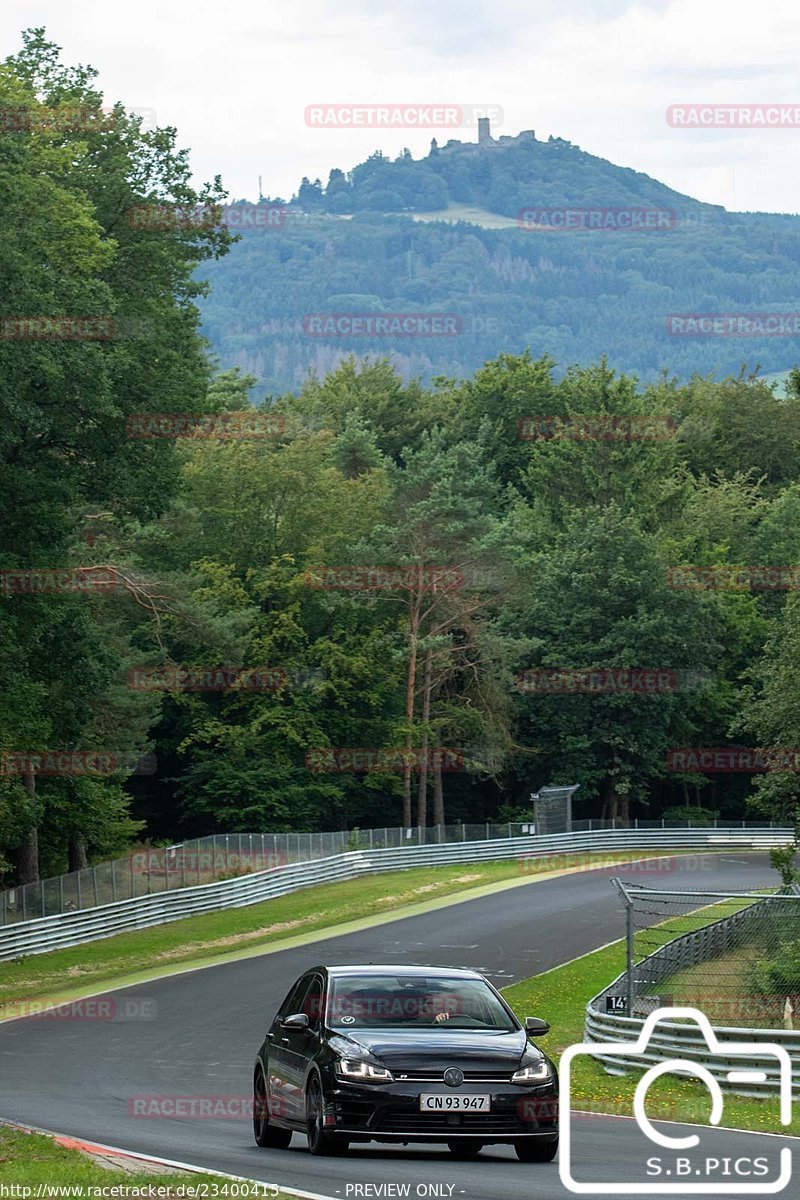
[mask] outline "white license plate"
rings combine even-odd
[[[420,1097],[420,1110],[424,1112],[488,1112],[491,1108],[491,1097],[487,1094],[472,1094],[464,1093],[442,1094],[422,1093]]]

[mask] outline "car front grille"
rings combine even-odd
[[[464,1082],[499,1083],[506,1084],[510,1082],[512,1071],[505,1074],[500,1073],[496,1070],[484,1072],[464,1070]],[[433,1071],[429,1069],[417,1071],[393,1071],[395,1079],[401,1082],[405,1080],[443,1083],[443,1071]]]
[[[530,1125],[523,1124],[513,1113],[423,1113],[397,1108],[387,1108],[375,1116],[377,1121],[370,1127],[374,1132],[393,1133],[462,1134],[511,1135],[531,1133]]]

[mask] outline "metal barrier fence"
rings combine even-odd
[[[742,1068],[742,1059],[732,1053],[736,1042],[776,1043],[788,1049],[792,1063],[792,1089],[800,1092],[800,1031],[782,1028],[784,996],[749,995],[748,969],[795,940],[800,932],[800,888],[768,896],[756,893],[677,893],[623,885],[628,917],[627,968],[586,1006],[585,1041],[601,1043],[634,1043],[640,1036],[648,1016],[658,1009],[676,1006],[695,1008],[708,1018],[719,1045],[710,1045],[697,1024],[665,1019],[657,1023],[643,1051],[631,1046],[631,1052],[598,1053],[596,1057],[611,1075],[641,1070],[665,1060],[687,1058],[706,1067],[721,1083],[729,1083],[728,1074]],[[637,962],[633,944],[631,914],[638,901],[651,917],[671,913],[667,920],[650,924],[649,936],[664,943]],[[738,1082],[733,1089],[740,1094],[764,1097],[778,1092],[781,1078],[779,1060],[766,1054],[757,1065],[764,1078]],[[730,905],[736,910],[662,941],[679,900],[684,923],[694,924]],[[759,1027],[752,1024],[754,1015],[762,1019]],[[734,1020],[750,1015],[750,1023]]]
[[[473,841],[458,841],[352,851],[302,863],[288,864],[222,881],[120,900],[88,909],[29,920],[0,928],[0,961],[84,943],[132,929],[143,928],[197,914],[252,904],[320,883],[352,878],[360,875],[405,868],[587,852],[695,848],[718,849],[734,846],[744,849],[764,849],[785,843],[793,837],[790,829],[762,827],[758,829],[724,828],[687,828],[623,829],[543,836],[532,835]]]
[[[359,849],[368,850],[518,836],[531,832],[533,827],[520,823],[494,824],[486,823],[468,825],[463,823],[421,829],[417,827],[294,833],[240,833],[212,835],[171,846],[133,850],[127,857],[0,892],[0,927],[48,916],[94,908],[104,904],[215,882],[298,862],[306,862]]]
[[[200,885],[298,862],[305,862],[351,851],[476,841],[525,836],[535,832],[534,823],[481,823],[404,828],[400,827],[308,833],[241,833],[213,835],[166,847],[134,850],[126,857],[48,879],[0,891],[0,927],[62,913],[76,912],[110,903]],[[619,822],[590,820],[572,823],[572,831],[579,832],[616,828]],[[636,821],[633,830],[666,828],[663,821]],[[772,829],[770,823],[740,823],[741,828]],[[680,823],[677,828],[691,828],[688,823]]]

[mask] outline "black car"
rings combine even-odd
[[[511,1143],[521,1161],[551,1162],[558,1148],[558,1080],[555,1065],[528,1037],[548,1033],[549,1023],[529,1016],[523,1028],[501,995],[476,971],[440,967],[370,966],[313,967],[296,982],[283,1002],[259,1050],[254,1073],[254,1138],[260,1147],[286,1148],[294,1131],[306,1133],[311,1154],[341,1154],[354,1142],[445,1143],[458,1158],[472,1157],[488,1144]]]

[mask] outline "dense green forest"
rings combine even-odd
[[[341,291],[350,276],[336,266],[338,238],[367,263],[370,293],[396,277],[380,246],[403,258],[406,227],[344,221],[328,234],[321,225],[287,239],[232,241],[225,224],[156,230],[134,229],[124,214],[140,204],[221,205],[220,181],[196,191],[174,130],[147,131],[119,105],[110,128],[0,130],[2,317],[105,316],[116,322],[109,339],[0,337],[0,486],[3,520],[0,554],[0,873],[10,883],[122,851],[135,837],[171,838],[210,832],[332,828],[528,816],[530,790],[550,782],[580,782],[578,816],[651,817],[689,805],[730,817],[791,816],[798,801],[797,772],[671,770],[666,757],[675,747],[800,747],[800,611],[795,582],[785,591],[741,574],[733,586],[675,573],[674,567],[800,564],[800,370],[792,371],[784,399],[743,370],[722,379],[690,376],[675,344],[675,370],[647,382],[612,366],[636,340],[641,298],[616,311],[616,341],[569,269],[546,273],[552,310],[570,310],[582,353],[554,359],[536,337],[516,354],[499,353],[496,338],[475,352],[486,357],[466,379],[456,369],[433,381],[403,378],[389,360],[347,360],[268,403],[252,374],[211,366],[200,332],[200,310],[252,301],[257,259],[263,264],[258,286],[298,311],[320,293],[316,273],[333,238],[329,278]],[[721,279],[737,280],[740,304],[789,292],[796,235],[728,232],[672,251],[686,279],[698,280],[713,260],[718,274],[693,299],[715,296]],[[92,70],[66,67],[39,31],[0,70],[3,107],[73,106],[100,111]],[[483,234],[408,225],[408,236],[437,248],[415,297],[429,305],[431,279],[470,297],[471,272],[485,263]],[[574,670],[659,672],[670,684],[660,689],[561,690],[529,683]],[[43,773],[24,754],[101,751],[117,756],[106,773]],[[22,572],[70,570],[77,586],[34,590],[9,582]],[[618,255],[635,277],[637,250],[612,237],[591,253],[603,278],[602,254]],[[209,425],[175,438],[157,414],[208,414]],[[374,752],[358,769],[330,770],[332,748]],[[293,293],[263,273],[264,253],[284,258]],[[550,255],[578,253],[553,239]]]
[[[203,329],[224,368],[239,367],[271,395],[300,388],[311,372],[321,378],[351,353],[387,356],[403,379],[465,378],[498,353],[552,355],[562,372],[568,363],[587,365],[605,355],[611,365],[653,383],[666,368],[684,382],[694,373],[736,374],[744,360],[770,373],[791,367],[797,336],[675,336],[666,331],[668,313],[795,312],[800,254],[800,218],[788,215],[729,213],[676,192],[648,176],[599,159],[560,139],[479,147],[467,144],[434,151],[420,162],[406,152],[393,161],[378,152],[346,174],[337,168],[326,183],[304,180],[275,225],[247,229],[230,254],[201,268],[213,291],[201,303]],[[460,317],[459,336],[319,336],[308,330],[307,315],[319,313],[445,312]],[[527,228],[526,211],[550,214],[559,208],[665,213],[664,227],[647,230]],[[469,211],[464,205],[515,219],[508,229],[434,219]],[[278,198],[262,202],[272,209],[283,202]],[[231,223],[246,223],[233,209]],[[413,219],[423,209],[431,220]]]

